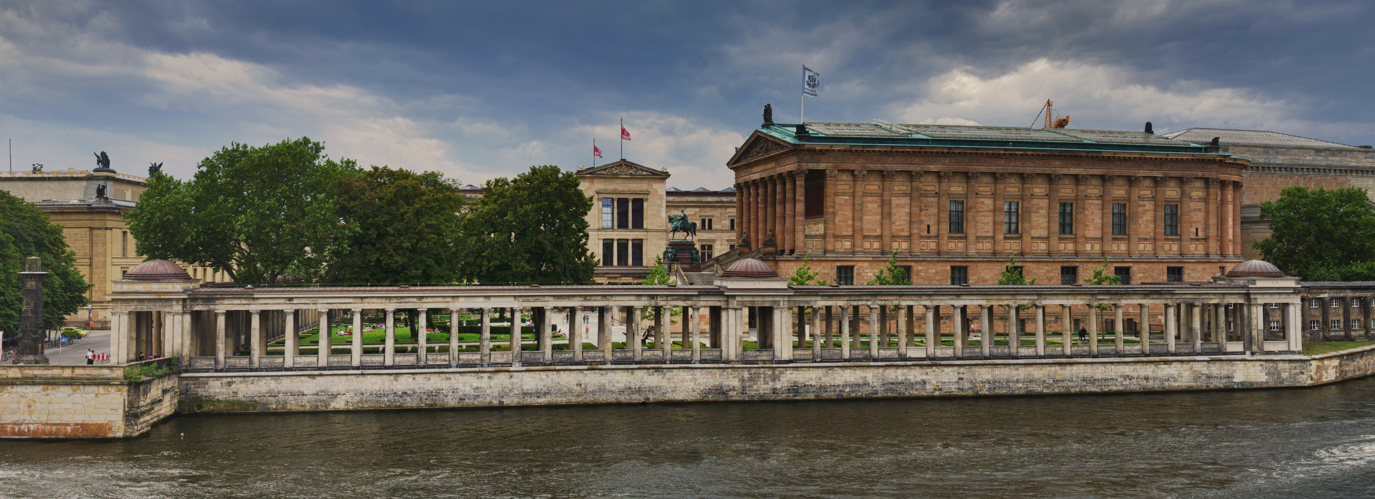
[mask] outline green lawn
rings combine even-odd
[[[1375,344],[1375,341],[1357,341],[1345,342],[1339,341],[1337,342],[1305,342],[1303,346],[1303,354],[1311,356],[1351,349],[1369,345]]]
[[[363,344],[381,344],[385,342],[385,328],[376,328],[363,332]],[[396,342],[401,343],[413,343],[418,342],[418,338],[414,336],[408,327],[402,326],[395,326]],[[319,345],[319,336],[315,328],[305,331],[307,335],[301,337],[300,346]],[[450,336],[448,332],[426,334],[427,343],[447,343]],[[331,335],[329,343],[333,345],[351,345],[353,340],[352,336],[345,336]],[[459,341],[479,341],[480,334],[459,334]],[[499,341],[509,342],[509,334],[491,334],[491,340],[494,344]],[[335,332],[352,328],[352,326],[336,325],[331,329]],[[278,340],[269,346],[285,346],[285,340]],[[531,341],[535,340],[532,335],[526,334],[524,338]]]

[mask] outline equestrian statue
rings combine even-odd
[[[673,236],[678,232],[682,232],[691,237],[695,240],[695,236],[697,225],[695,222],[690,222],[682,209],[679,215],[669,215],[668,220],[670,227],[670,232],[669,239],[674,240]]]

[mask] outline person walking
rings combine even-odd
[[[94,365],[95,354],[92,349],[88,349],[86,353],[86,365]]]
[[[1078,335],[1081,342],[1083,342],[1087,340],[1087,331],[1085,328],[1081,327],[1078,332]]]

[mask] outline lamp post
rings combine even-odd
[[[43,352],[42,336],[43,320],[43,308],[42,281],[49,273],[42,272],[40,259],[36,257],[28,257],[25,263],[25,271],[19,273],[23,284],[21,316],[18,338],[18,354],[13,364],[49,364],[49,360]]]

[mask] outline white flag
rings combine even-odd
[[[809,69],[804,64],[804,80],[802,90],[804,95],[816,97],[818,95],[819,81],[819,73]]]

